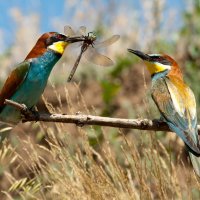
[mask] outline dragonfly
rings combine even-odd
[[[75,32],[70,26],[65,26],[64,29],[64,34],[69,37],[81,36],[84,40],[80,43],[81,49],[80,53],[75,62],[70,74],[68,78],[68,82],[70,82],[73,77],[76,70],[83,54],[84,54],[84,56],[88,61],[93,63],[97,65],[104,66],[110,66],[114,64],[112,60],[108,57],[98,52],[98,49],[105,48],[108,46],[109,46],[116,42],[120,37],[119,35],[113,35],[109,38],[103,41],[99,41],[95,33],[96,32],[88,32],[87,34],[87,28],[84,26],[80,26],[78,30],[78,31]]]

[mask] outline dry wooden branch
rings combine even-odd
[[[104,117],[88,115],[79,114],[75,115],[55,114],[46,113],[44,114],[37,113],[33,112],[33,114],[25,105],[9,100],[5,100],[5,104],[15,107],[15,108],[20,110],[24,116],[23,122],[32,121],[56,122],[63,123],[73,123],[77,125],[77,126],[92,125],[106,126],[110,127],[123,128],[137,129],[141,130],[162,131],[170,131],[168,125],[164,122],[154,119],[155,120],[143,119],[128,119],[116,118]],[[198,126],[199,134],[200,132],[200,127]]]

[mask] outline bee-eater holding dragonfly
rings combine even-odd
[[[151,91],[152,97],[159,110],[161,114],[161,118],[167,123],[171,131],[175,132],[184,142],[188,150],[195,171],[200,177],[200,148],[197,124],[196,103],[194,95],[191,89],[185,84],[183,80],[183,76],[180,68],[174,59],[167,55],[155,54],[146,54],[140,51],[128,49],[128,51],[136,55],[142,59],[145,63],[151,75],[152,81]]]
[[[13,124],[17,124],[21,119],[21,115],[20,111],[13,107],[8,105],[4,104],[5,99],[9,99],[25,105],[30,109],[36,105],[46,86],[48,78],[52,69],[54,66],[62,56],[66,47],[71,43],[83,41],[84,39],[80,37],[68,37],[62,34],[55,32],[49,32],[43,34],[38,40],[33,48],[27,56],[24,61],[17,65],[16,66],[7,79],[0,93],[0,121]]]

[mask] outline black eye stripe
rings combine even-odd
[[[52,37],[52,40],[51,38],[52,42],[56,42],[60,40],[58,37]]]
[[[168,60],[165,58],[161,56],[151,56],[151,60],[154,62],[156,62],[160,63],[164,65],[171,65],[172,63]]]
[[[65,39],[65,36],[63,36],[59,34],[56,34],[46,40],[46,45],[48,46],[56,42],[61,41]]]
[[[163,57],[159,56],[151,56],[152,59],[161,59]]]
[[[166,60],[162,60],[158,62],[165,65],[171,65],[172,63],[170,61]]]

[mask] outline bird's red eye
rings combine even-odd
[[[64,37],[62,35],[58,34],[56,36],[57,39],[62,39]]]

